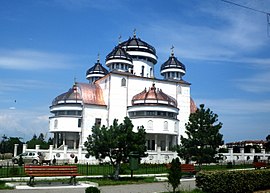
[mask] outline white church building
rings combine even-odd
[[[163,163],[171,161],[176,156],[176,152],[172,152],[172,147],[179,143],[180,135],[184,135],[185,129],[185,125],[188,121],[190,113],[195,111],[196,107],[190,95],[190,83],[183,79],[186,72],[186,67],[174,55],[173,49],[168,55],[168,61],[163,61],[159,70],[154,68],[158,61],[155,48],[139,38],[134,33],[133,37],[119,44],[106,56],[105,65],[102,65],[99,58],[95,64],[86,71],[86,83],[75,82],[68,91],[58,96],[54,99],[50,108],[51,116],[49,119],[49,131],[53,134],[54,144],[50,147],[49,154],[50,159],[56,156],[57,159],[73,159],[76,155],[80,162],[96,162],[94,158],[88,155],[83,145],[89,135],[94,125],[102,125],[111,126],[115,118],[120,124],[127,115],[130,118],[136,131],[137,127],[143,125],[146,131],[147,147],[147,157],[143,158],[142,162],[149,163]],[[163,78],[159,79],[155,78],[153,69],[158,70]]]

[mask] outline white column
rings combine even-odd
[[[62,138],[63,142],[62,140],[62,145],[64,145],[65,147],[66,143],[65,145],[66,137],[65,133],[62,134],[63,140]]]
[[[78,154],[78,159],[79,161],[82,160],[82,151],[83,145],[79,145]]]
[[[14,144],[14,157],[17,156],[18,145],[20,144]]]
[[[49,158],[50,160],[53,159],[53,145],[50,145],[49,148]]]
[[[23,144],[23,148],[22,153],[26,152],[27,146],[27,144]]]
[[[157,141],[158,143],[157,139],[158,141],[158,137],[156,133],[155,135],[155,151],[158,151],[158,146]]]
[[[166,143],[165,151],[168,151],[169,147],[169,138],[168,140],[169,136],[167,135],[166,134],[165,145]]]
[[[36,145],[35,148],[36,152],[38,152],[40,148],[40,145]]]
[[[68,146],[64,145],[64,159],[67,159],[67,147]]]
[[[55,148],[58,148],[58,142],[59,138],[58,140],[59,136],[58,132],[56,132],[55,134],[54,132],[54,136],[55,140],[54,141],[55,145],[54,143]]]
[[[244,149],[245,148],[240,148],[240,151],[241,155],[240,160],[243,161],[245,160]]]
[[[261,149],[261,153],[263,156],[263,160],[267,159],[266,158],[265,153],[265,149]]]
[[[233,161],[233,148],[228,148],[228,150],[230,158],[227,160]]]
[[[250,151],[252,155],[252,158],[250,159],[254,160],[255,154],[255,149],[253,148],[251,148]]]
[[[73,148],[75,151],[76,147],[76,136],[73,144],[74,147]]]

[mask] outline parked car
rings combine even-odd
[[[20,156],[22,156],[23,161],[24,163],[41,164],[44,159],[44,155],[40,152],[27,152],[20,154],[12,158],[12,162],[15,164],[18,164]]]

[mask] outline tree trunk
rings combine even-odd
[[[113,175],[114,179],[115,180],[119,180],[120,167],[120,163],[116,163],[115,168],[114,177]]]

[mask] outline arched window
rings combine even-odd
[[[152,130],[153,128],[153,121],[151,120],[149,120],[147,124],[147,130]]]
[[[174,124],[174,131],[177,132],[178,130],[178,125],[176,121]]]
[[[126,86],[126,79],[124,78],[122,78],[121,82],[121,86]]]
[[[168,130],[168,122],[166,120],[164,123],[164,130]]]
[[[59,120],[55,119],[54,124],[54,129],[57,129],[58,125],[58,121]]]

